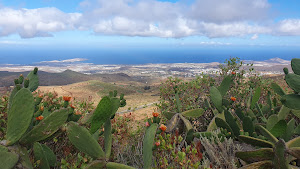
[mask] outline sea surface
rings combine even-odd
[[[291,60],[293,58],[300,58],[300,49],[298,48],[289,49],[283,48],[270,48],[266,49],[264,48],[250,49],[246,48],[242,49],[212,49],[214,48],[206,49],[184,49],[180,48],[178,49],[174,48],[170,49],[124,49],[65,49],[50,49],[20,49],[0,50],[0,64],[10,64],[33,65],[43,61],[62,60],[77,58],[82,58],[87,59],[81,62],[97,64],[127,64],[125,65],[136,64],[161,63],[199,63],[222,62],[231,57],[238,57],[244,60],[262,61],[274,58],[279,58],[287,60]]]

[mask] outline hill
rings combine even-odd
[[[43,86],[64,85],[80,82],[92,80],[98,80],[104,82],[108,82],[129,81],[138,81],[138,79],[136,78],[131,77],[126,74],[122,73],[110,74],[96,74],[90,75],[84,74],[70,70],[66,70],[66,71],[59,73],[52,73],[41,71],[38,72],[40,80],[40,85]],[[22,74],[26,77],[29,72],[16,72],[0,71],[0,87],[6,87],[14,85],[13,82],[16,77],[17,79],[19,75]]]

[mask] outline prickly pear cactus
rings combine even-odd
[[[255,92],[252,98],[251,105],[252,110],[254,108],[256,103],[258,102],[261,95],[261,89],[259,86],[255,91]]]
[[[50,168],[47,158],[45,151],[43,149],[42,145],[40,143],[36,142],[35,144],[34,142],[33,149],[33,150],[36,162],[37,161],[39,161],[39,165],[41,169],[50,169]]]
[[[230,77],[229,75],[225,77],[218,88],[219,91],[222,97],[224,97],[224,96],[230,88],[231,85],[233,81],[232,80],[231,75]]]
[[[250,117],[249,116],[245,116],[243,120],[242,119],[243,123],[243,129],[244,131],[249,133],[250,135],[251,136],[252,136],[254,131],[255,131],[255,128],[253,123]]]
[[[67,134],[69,139],[74,146],[81,151],[89,155],[93,158],[96,159],[105,157],[105,153],[104,152],[98,143],[88,131],[87,129],[78,125],[77,123],[73,122],[69,122],[67,128]]]
[[[112,141],[112,131],[111,120],[109,119],[108,118],[104,125],[104,136],[105,140],[104,141],[105,152],[106,158],[109,158],[111,153]]]
[[[15,166],[18,161],[19,158],[18,155],[10,152],[6,152],[0,151],[0,157],[1,165],[1,169],[11,169]]]
[[[28,86],[29,90],[33,92],[34,91],[38,88],[39,84],[39,78],[37,73],[38,69],[36,68],[28,74],[27,77],[29,80],[29,84]]]
[[[281,97],[281,101],[284,105],[285,106],[292,109],[300,110],[300,95],[294,94],[287,94],[289,95],[285,95]]]
[[[290,73],[286,75],[285,76],[285,80],[289,87],[295,91],[295,92],[299,93],[300,91],[300,75],[295,74],[291,73]]]
[[[106,168],[109,169],[133,169],[135,168],[126,165],[112,162],[108,162],[106,165]]]
[[[291,65],[292,69],[295,74],[300,75],[300,59],[299,58],[295,58],[291,60]]]
[[[94,160],[96,161],[92,161],[85,169],[100,169],[101,167],[101,169],[105,167],[106,163],[105,161],[101,160]]]
[[[112,103],[110,97],[106,96],[102,98],[94,112],[94,113],[91,118],[92,118],[91,123],[90,133],[94,133],[104,124],[106,120],[110,118],[112,114]]]
[[[250,144],[254,146],[264,147],[269,148],[273,148],[274,143],[273,145],[271,142],[256,138],[250,136],[240,135],[238,138],[239,140],[248,144]]]
[[[8,112],[7,132],[6,135],[7,141],[7,145],[11,145],[18,141],[26,131],[28,128],[31,122],[33,116],[34,110],[34,99],[31,93],[28,89],[24,88],[17,92],[17,93],[12,100],[12,104]]]
[[[69,110],[67,109],[61,109],[56,111],[55,111],[49,115],[49,116],[44,119],[30,131],[24,135],[20,141],[21,144],[31,144],[37,141],[39,141],[43,140],[47,138],[56,132],[67,120],[69,114]]]
[[[210,89],[210,97],[214,105],[220,113],[223,111],[222,104],[222,96],[218,89],[216,87],[212,86]]]
[[[56,166],[56,156],[52,150],[46,145],[45,144],[41,144],[41,145],[46,156],[47,160],[49,164],[49,166],[54,167]]]
[[[240,128],[237,123],[237,122],[232,114],[227,110],[224,112],[224,114],[226,121],[232,130],[234,135],[237,137],[239,136],[240,132]]]
[[[250,151],[248,151],[236,152],[236,157],[237,157],[248,163],[252,163],[258,161],[268,160],[272,160],[273,159],[275,155],[272,148],[261,148],[261,149]]]
[[[143,155],[144,169],[150,169],[152,165],[152,150],[154,142],[154,139],[158,125],[159,124],[154,123],[148,128],[147,128],[143,142]]]
[[[197,118],[203,115],[204,111],[204,109],[200,108],[198,109],[194,109],[182,112],[181,114],[185,117],[190,118]]]

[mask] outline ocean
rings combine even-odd
[[[250,48],[236,49],[230,48],[220,49],[208,48],[210,49],[184,48],[154,49],[133,49],[117,48],[115,49],[50,49],[24,49],[8,50],[2,49],[0,55],[0,64],[10,64],[33,65],[43,61],[62,60],[77,58],[82,58],[87,59],[81,62],[97,64],[127,64],[125,65],[136,64],[161,63],[199,63],[222,62],[231,57],[238,57],[244,60],[248,60],[261,61],[273,58],[279,58],[287,60],[294,58],[300,58],[300,49],[292,48],[294,49],[280,48],[258,48],[254,49]]]

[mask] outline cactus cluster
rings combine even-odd
[[[204,111],[204,109],[200,108],[189,110],[182,112],[181,111],[181,103],[180,101],[178,92],[175,92],[175,96],[177,108],[178,112],[173,114],[173,117],[168,121],[167,126],[167,131],[165,132],[170,132],[177,128],[178,127],[180,128],[179,124],[183,124],[186,130],[187,131],[188,131],[193,128],[191,122],[187,119],[190,118],[197,118],[203,115]]]
[[[5,163],[3,167],[8,169],[12,168],[16,165],[23,168],[34,168],[30,162],[27,152],[27,148],[33,147],[35,158],[35,160],[39,162],[41,168],[46,169],[56,165],[56,157],[50,148],[37,142],[48,138],[56,132],[66,121],[70,112],[69,109],[61,109],[48,115],[35,126],[36,120],[35,115],[36,109],[42,100],[35,100],[32,94],[38,87],[39,83],[39,79],[37,73],[38,69],[36,68],[28,74],[27,78],[24,79],[23,74],[17,79],[15,79],[15,87],[12,92],[9,99],[8,117],[7,122],[6,140],[1,141],[0,157],[0,161]]]
[[[299,106],[300,98],[300,94],[299,96],[300,88],[300,70],[299,72],[300,66],[300,59],[296,58],[295,58],[291,60],[291,66],[294,73],[289,73],[288,69],[286,68],[284,68],[285,78],[285,80],[288,85],[294,92],[293,94],[285,94],[285,93],[278,85],[274,83],[272,86],[275,92],[281,96],[281,102],[287,107],[293,109],[300,110],[300,104]]]
[[[109,92],[109,96],[106,96],[101,99],[96,109],[93,114],[88,121],[91,125],[90,131],[85,128],[86,127],[80,126],[77,122],[70,121],[67,126],[67,134],[70,141],[77,149],[89,155],[94,159],[85,169],[101,168],[105,168],[104,167],[112,169],[124,168],[125,169],[133,169],[132,167],[118,163],[108,162],[109,158],[111,154],[112,138],[112,132],[111,119],[113,119],[119,107],[127,105],[122,93],[118,99],[117,96],[117,91]],[[104,151],[101,147],[97,142],[99,134],[99,130],[104,124]]]
[[[262,126],[258,125],[256,129],[263,135],[271,141],[267,141],[248,136],[239,136],[240,140],[252,145],[262,147],[264,148],[252,151],[246,151],[236,152],[236,156],[249,164],[243,167],[248,168],[254,167],[259,168],[265,168],[286,169],[294,167],[289,164],[293,160],[300,158],[300,137],[297,137],[287,142],[282,139],[278,139],[266,129]]]

